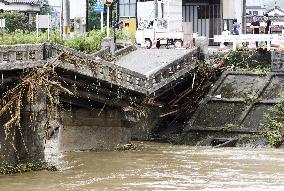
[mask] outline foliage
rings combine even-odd
[[[0,38],[0,45],[5,45],[24,44],[35,44],[45,42],[47,39],[47,33],[40,33],[38,38],[36,32],[26,32],[22,30],[17,30],[14,32],[5,32]]]
[[[254,95],[248,93],[248,95],[247,93],[245,97],[244,100],[245,98],[244,103],[246,104],[250,104],[256,100],[254,99],[256,99],[258,98]]]
[[[101,45],[102,39],[106,36],[105,32],[97,31],[90,31],[90,32],[78,35],[76,35],[72,38],[70,38],[64,41],[60,38],[60,34],[59,32],[55,32],[51,33],[51,37],[50,37],[53,42],[64,45],[68,47],[76,49],[76,50],[88,53],[93,53],[101,49]],[[36,32],[26,32],[21,30],[17,30],[14,32],[9,32],[5,31],[1,38],[1,35],[0,38],[0,45],[4,45],[25,44],[33,44],[42,43],[46,41],[47,41],[47,33],[39,33],[39,34],[38,38]]]
[[[280,147],[283,142],[284,135],[283,131],[284,123],[284,94],[282,93],[281,99],[272,109],[270,114],[265,114],[264,119],[265,117],[265,121],[264,126],[266,130],[265,133],[264,133],[267,139],[267,141],[271,146],[276,147]]]
[[[93,53],[99,51],[101,48],[101,44],[102,40],[106,37],[106,35],[105,31],[96,30],[92,30],[92,31],[82,34],[75,34],[75,36],[66,40],[65,41],[61,39],[60,34],[59,32],[52,32],[50,36],[50,38],[53,42],[64,45],[71,48],[87,53]],[[38,38],[36,32],[29,32],[21,30],[17,30],[13,32],[3,31],[5,32],[1,35],[0,36],[0,45],[4,45],[25,44],[36,44],[46,42],[48,38],[47,37],[47,33],[45,32],[40,32]],[[117,32],[116,35],[117,39],[125,38],[125,37],[122,32]]]
[[[29,21],[28,16],[25,15],[21,13],[11,12],[3,12],[5,13],[0,13],[0,18],[5,18],[6,22],[6,28],[7,32],[13,32],[17,30],[29,31],[33,31],[36,29],[35,24],[35,22],[29,23]]]
[[[128,34],[124,31],[126,30],[116,30],[116,38],[119,39],[133,43],[135,43],[135,33],[131,32],[128,32]]]
[[[237,126],[239,125],[235,124],[229,123],[231,124],[226,124],[226,127],[224,128],[229,129],[234,129],[239,127]]]
[[[236,51],[232,51],[222,57],[222,62],[225,67],[231,69],[238,71],[249,71],[262,72],[266,72],[271,70],[270,66],[271,58],[270,52],[268,52],[262,49],[259,49],[254,51],[250,51],[246,49],[237,49]]]
[[[97,51],[101,49],[101,45],[102,39],[106,37],[106,36],[105,32],[97,31],[90,31],[90,32],[78,35],[76,35],[72,38],[66,40],[64,43],[65,46],[76,49],[76,50],[88,53],[92,53]]]
[[[57,171],[57,168],[53,165],[49,164],[45,162],[35,162],[37,163],[32,163],[18,164],[13,166],[6,164],[1,165],[0,170],[0,174],[11,174],[27,172],[34,171],[48,170],[49,171]]]
[[[46,15],[51,14],[51,8],[49,4],[48,0],[43,0],[43,4],[41,8],[40,9],[40,14],[42,15]]]

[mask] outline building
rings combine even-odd
[[[69,15],[71,22],[71,32],[82,33],[86,32],[86,11],[87,7],[86,4],[87,0],[68,0],[68,2],[70,10],[70,15]],[[63,27],[59,24],[63,21],[63,14],[62,16],[63,8],[63,1],[61,0],[52,0],[54,1],[50,1],[51,12],[52,24],[52,28],[56,30],[63,30],[59,28]]]
[[[268,10],[262,11],[258,11],[258,14],[249,14],[248,9],[247,10],[247,32],[250,33],[251,33],[252,29],[251,31],[250,26],[252,21],[252,17],[255,15],[258,16],[258,20],[260,21],[261,27],[261,32],[264,32],[265,24],[265,23],[263,20],[263,16],[264,14],[268,14],[272,23],[271,32],[274,33],[282,33],[282,30],[284,26],[284,10],[282,10],[279,6],[275,6],[274,8]],[[251,11],[254,10],[261,10],[259,9],[250,9]],[[264,8],[260,9],[262,10]]]
[[[60,17],[61,19],[61,6],[55,5],[53,6],[51,6],[51,28],[55,30],[60,30],[60,25],[61,27],[60,23],[61,21]]]
[[[40,8],[42,4],[42,0],[0,0],[0,9],[4,10],[5,11],[13,11],[20,12],[25,14],[29,17],[29,21],[33,20],[35,18],[36,14],[40,12]]]
[[[284,10],[282,10],[279,6],[275,6],[275,7],[271,9],[266,12],[269,16],[272,22],[272,29],[271,27],[272,32],[277,33],[282,33],[282,29],[284,28]]]
[[[179,5],[182,10],[182,22],[186,24],[186,31],[190,33],[198,33],[199,35],[206,36],[210,39],[210,44],[213,44],[213,39],[214,35],[221,34],[225,27],[226,28],[231,29],[233,19],[237,18],[239,23],[243,23],[244,12],[243,6],[244,0],[171,0],[176,1],[177,5]],[[143,8],[147,13],[151,20],[154,16],[154,10],[153,1],[141,0],[118,0],[118,12],[120,20],[126,19],[133,18],[137,20],[137,25],[139,25],[140,15],[144,15],[141,12],[141,3],[144,2],[149,4],[152,3],[152,6],[144,6],[148,8]],[[162,9],[160,5],[162,1],[159,1],[159,9]],[[163,0],[166,2],[168,0]]]
[[[284,10],[282,10],[279,6],[275,6],[275,7],[271,9],[266,12],[269,16],[284,16]]]
[[[258,15],[264,15],[266,12],[266,8],[261,6],[247,6],[246,9],[246,15],[251,16],[256,15],[260,16]]]

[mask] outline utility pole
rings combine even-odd
[[[89,2],[90,1],[86,0],[86,32],[90,31],[89,30],[89,25],[88,27],[89,24],[89,20],[88,22],[89,18]]]
[[[246,0],[243,0],[243,22],[242,20],[243,26],[242,25],[243,30],[243,34],[246,34],[246,29],[247,31],[246,26]]]
[[[62,3],[63,13],[62,11],[63,17],[63,38],[64,40],[69,37],[70,31],[70,1],[68,0],[63,0]]]
[[[155,18],[158,18],[158,0],[154,0],[155,12]]]

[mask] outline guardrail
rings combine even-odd
[[[218,42],[222,43],[227,42],[233,42],[233,50],[236,50],[237,46],[237,43],[244,42],[258,42],[265,41],[267,44],[267,49],[270,50],[271,48],[271,42],[277,41],[281,40],[281,37],[277,34],[241,34],[239,35],[214,35],[214,42]]]
[[[195,67],[196,66],[192,64],[193,56],[194,58],[197,52],[197,49],[193,49],[192,51],[182,57],[177,59],[168,65],[162,68],[160,68],[154,73],[149,76],[148,83],[148,94],[151,94],[155,92],[159,89],[168,84],[176,80]]]

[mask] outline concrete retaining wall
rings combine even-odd
[[[284,73],[270,73],[266,74],[243,72],[225,72],[223,75],[211,90],[205,99],[204,99],[186,127],[184,132],[210,132],[211,136],[217,135],[216,132],[228,132],[237,136],[241,134],[246,134],[259,133],[265,130],[262,124],[263,124],[265,119],[264,115],[269,114],[271,109],[280,99],[281,93],[284,89]]]

